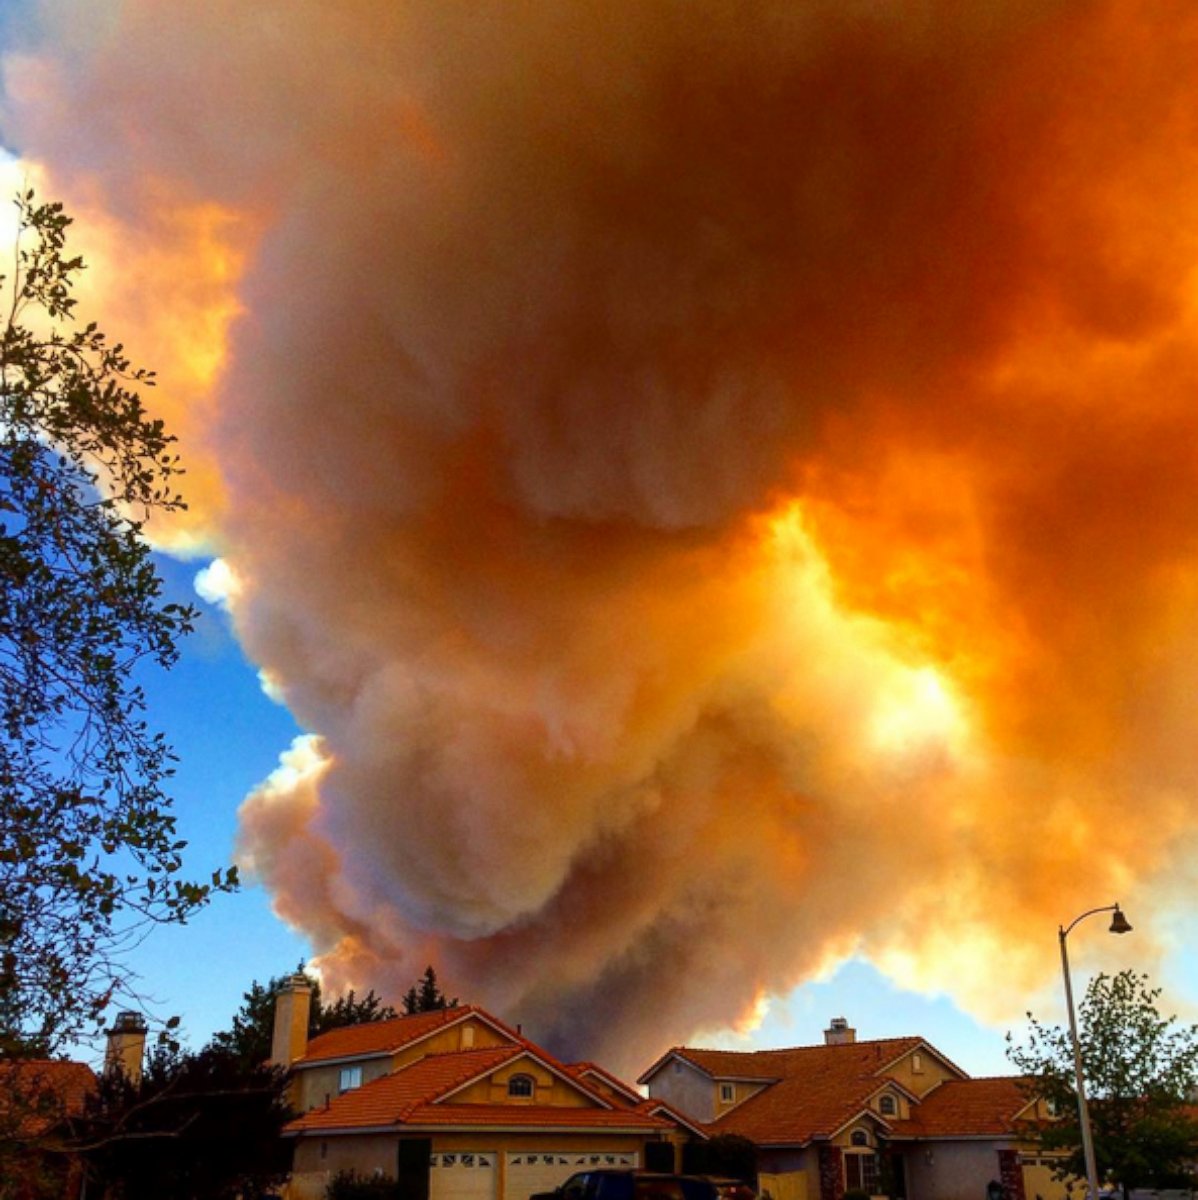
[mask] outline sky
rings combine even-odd
[[[178,750],[177,811],[195,873],[235,858],[248,882],[182,930],[160,931],[135,954],[146,992],[199,1042],[229,1019],[247,985],[311,960],[330,990],[373,987],[394,999],[432,962],[451,994],[486,1005],[556,1051],[634,1074],[671,1044],[802,1045],[842,1015],[865,1037],[920,1033],[975,1074],[1003,1072],[1002,1036],[1032,1010],[1060,1019],[1056,927],[1091,907],[1122,901],[1136,932],[1115,940],[1091,920],[1070,938],[1079,977],[1132,966],[1167,986],[1167,1004],[1193,1014],[1198,548],[1197,125],[1191,66],[1198,16],[1180,2],[722,3],[545,2],[450,4],[33,0],[5,5],[0,134],[16,173],[67,204],[89,269],[83,304],[162,380],[149,402],[180,437],[190,511],[150,529],[172,594],[200,596],[205,615],[177,670],[149,685],[155,716]]]

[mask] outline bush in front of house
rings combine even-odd
[[[326,1189],[326,1200],[398,1200],[398,1187],[395,1178],[385,1175],[361,1175],[353,1170],[344,1170],[337,1172]]]

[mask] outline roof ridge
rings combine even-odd
[[[900,1035],[886,1038],[859,1039],[852,1042],[836,1043],[812,1043],[793,1046],[767,1047],[750,1050],[743,1050],[696,1046],[685,1046],[675,1047],[667,1053],[691,1053],[716,1054],[749,1058],[754,1058],[769,1055],[821,1050],[838,1050],[846,1048],[881,1045],[910,1042],[921,1042],[927,1044],[926,1039],[920,1035]]]

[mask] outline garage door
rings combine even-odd
[[[506,1161],[506,1194],[503,1200],[526,1200],[531,1194],[552,1190],[576,1172],[604,1167],[629,1168],[639,1166],[639,1156],[636,1152],[616,1153],[579,1151],[575,1152],[516,1152],[508,1153]]]
[[[496,1193],[497,1153],[485,1151],[465,1151],[452,1153],[438,1152],[430,1154],[430,1200],[494,1200]]]

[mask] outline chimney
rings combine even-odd
[[[271,1055],[269,1060],[272,1065],[287,1067],[304,1054],[307,1044],[312,989],[310,981],[302,974],[298,973],[289,978],[282,986],[276,996]]]
[[[849,1027],[846,1019],[842,1017],[836,1017],[831,1019],[829,1027],[824,1033],[825,1045],[839,1045],[856,1043],[856,1030]]]
[[[141,1015],[133,1011],[122,1011],[117,1016],[112,1029],[108,1031],[104,1067],[105,1074],[122,1073],[133,1086],[141,1081],[147,1029],[147,1025]]]

